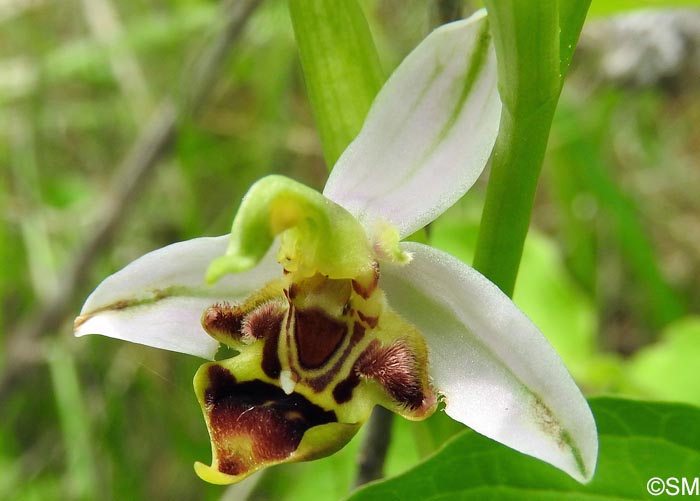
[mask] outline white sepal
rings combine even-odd
[[[225,253],[230,237],[226,235],[213,238],[199,238],[173,244],[146,254],[104,280],[87,299],[75,324],[75,336],[98,334],[154,347],[212,359],[217,351],[219,343],[205,333],[199,321],[206,307],[218,302],[240,300],[281,274],[281,268],[274,260],[274,252],[270,252],[257,266],[248,272],[224,277],[214,285],[205,285],[204,278],[206,270],[212,260]]]
[[[386,292],[390,305],[422,332],[428,345],[430,370],[434,386],[445,398],[447,414],[478,432],[519,451],[550,463],[582,483],[590,480],[595,469],[598,447],[596,428],[590,408],[559,357],[541,332],[500,289],[475,270],[446,253],[422,244],[404,243],[403,249],[413,254],[413,260],[404,267],[383,266],[380,285]]]
[[[397,227],[402,238],[420,229],[457,201],[474,183],[484,169],[496,139],[501,109],[497,86],[496,60],[485,12],[480,11],[468,19],[444,25],[433,32],[410,53],[392,75],[376,97],[361,131],[336,163],[324,190],[324,195],[347,209],[369,229],[379,220]]]

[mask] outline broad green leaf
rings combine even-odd
[[[402,475],[386,481],[367,486],[350,497],[352,501],[419,499],[423,500],[470,499],[511,500],[531,499],[548,500],[587,500],[650,499],[646,485],[650,478],[686,477],[692,483],[700,470],[700,409],[682,404],[667,404],[605,398],[597,398],[590,401],[598,426],[601,448],[596,476],[589,485],[581,485],[555,469],[533,459],[517,453],[472,432],[461,434],[450,442],[439,452],[428,460]]]
[[[590,13],[592,16],[609,15],[617,14],[635,10],[644,9],[663,8],[696,7],[700,6],[700,0],[592,0],[590,8]]]
[[[700,376],[698,370],[700,366],[700,316],[686,317],[671,324],[664,331],[660,340],[636,353],[628,363],[627,374],[629,381],[637,391],[653,398],[687,402],[700,406]]]
[[[505,109],[512,114],[523,117],[535,111],[544,104],[557,99],[561,85],[559,46],[560,35],[558,2],[551,0],[517,0],[499,1],[487,0],[485,3],[488,13],[498,61],[499,91]],[[585,3],[578,0],[577,4]]]
[[[289,6],[308,93],[318,128],[328,168],[332,168],[338,158],[360,130],[372,102],[384,81],[384,77],[366,20],[356,0],[339,2],[332,0],[289,0]]]
[[[559,39],[560,49],[560,77],[562,80],[567,73],[571,59],[575,50],[588,9],[591,0],[574,1],[566,0],[559,2],[559,17],[560,35]]]

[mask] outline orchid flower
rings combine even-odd
[[[441,400],[448,416],[497,441],[554,465],[580,481],[591,479],[598,453],[595,423],[586,401],[548,341],[512,301],[484,276],[447,253],[423,244],[400,241],[439,216],[471,187],[483,170],[495,142],[501,109],[494,52],[484,11],[469,18],[434,30],[401,64],[378,94],[361,131],[336,163],[322,194],[283,176],[269,176],[255,183],[243,200],[228,236],[188,240],[149,253],[103,281],[87,300],[75,324],[76,335],[99,334],[213,360],[221,343],[239,352],[233,358],[205,363],[194,377],[195,392],[202,407],[212,443],[213,465],[194,464],[198,476],[213,483],[233,483],[268,465],[322,457],[340,448],[354,435],[376,403],[415,421],[432,415]]]

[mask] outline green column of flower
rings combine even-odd
[[[499,67],[499,90],[503,103],[499,135],[494,151],[493,162],[481,224],[474,263],[475,267],[500,287],[505,293],[512,295],[524,241],[528,230],[534,197],[552,121],[564,78],[589,5],[590,0],[508,0],[485,0],[492,28]]]

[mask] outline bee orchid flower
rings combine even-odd
[[[75,324],[76,335],[99,334],[213,360],[222,343],[239,352],[233,358],[205,363],[195,375],[194,385],[211,437],[213,460],[211,466],[196,462],[195,471],[205,480],[221,484],[234,483],[263,467],[283,462],[311,459],[332,453],[349,441],[377,404],[415,421],[430,416],[442,401],[447,415],[496,441],[554,465],[580,481],[589,481],[594,471],[598,448],[595,424],[586,401],[548,341],[511,300],[486,278],[451,255],[423,244],[400,241],[433,220],[465,194],[483,170],[497,137],[500,112],[495,55],[484,11],[435,30],[404,60],[379,93],[359,134],[336,163],[322,194],[288,178],[270,175],[254,184],[242,201],[229,236],[188,240],[149,253],[103,281],[87,300]]]

